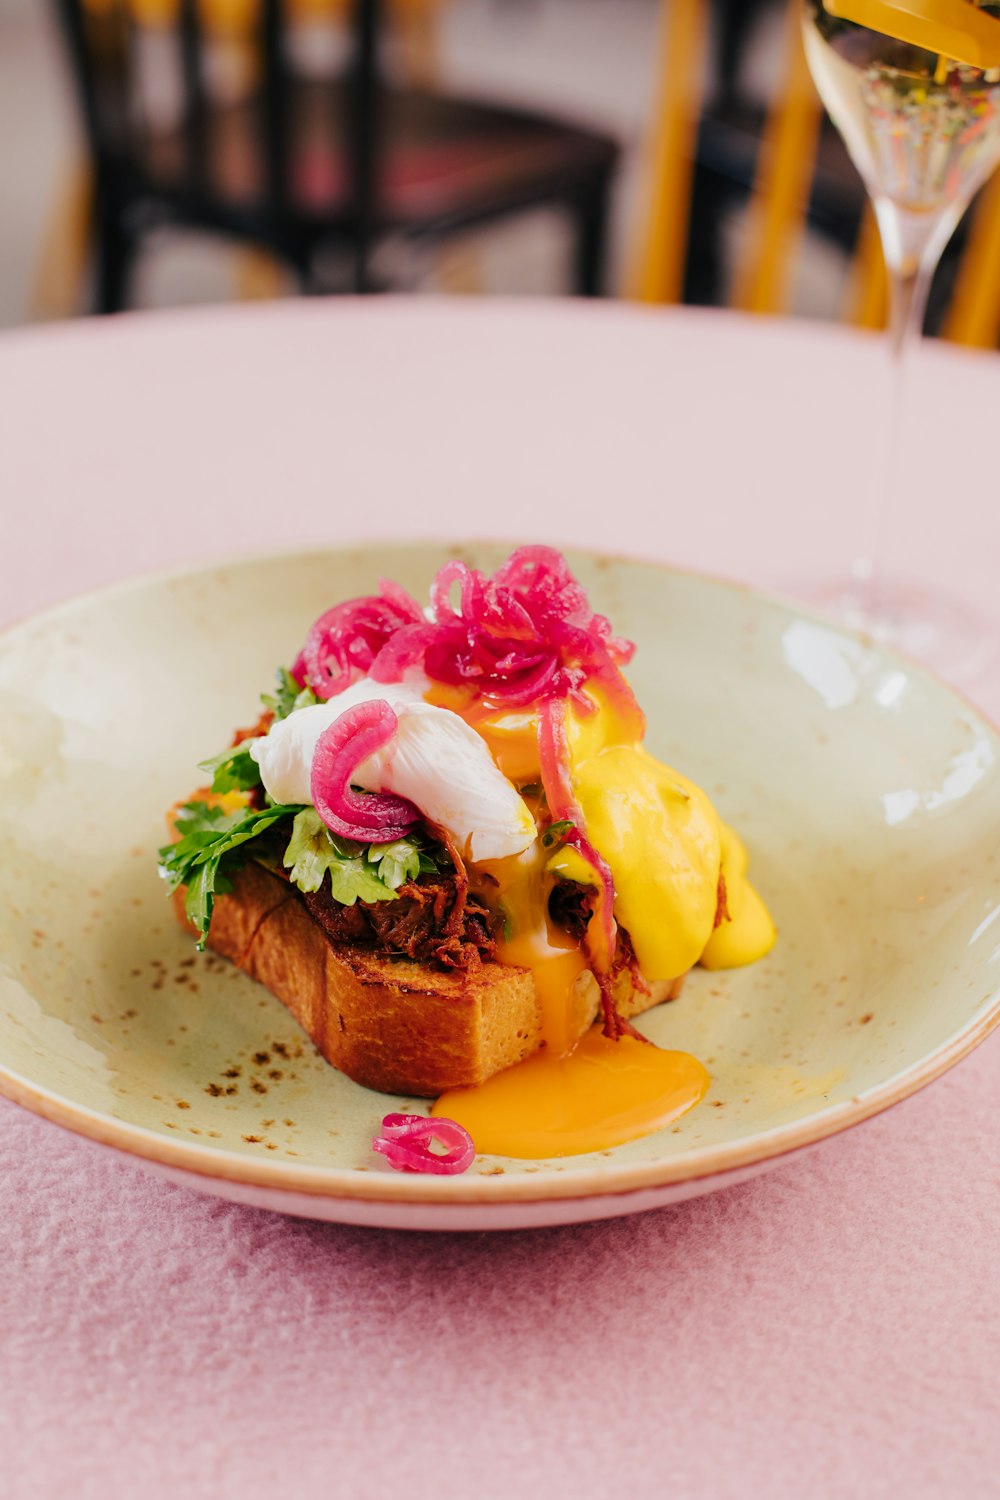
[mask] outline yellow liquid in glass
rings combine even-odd
[[[898,208],[914,214],[933,214],[956,205],[961,210],[992,170],[1000,153],[1000,4],[974,6],[966,0],[804,0],[805,42],[810,66],[819,91],[874,199],[888,199]],[[859,23],[864,19],[882,22],[891,32]],[[991,67],[974,66],[961,58],[975,57]],[[928,45],[916,45],[913,39],[922,37]]]

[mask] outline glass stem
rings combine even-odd
[[[884,552],[897,503],[902,451],[902,422],[905,388],[912,360],[912,350],[921,338],[931,282],[942,252],[961,215],[961,208],[938,215],[915,215],[886,200],[876,198],[874,202],[889,282],[888,369],[889,397],[886,407],[886,427],[876,489],[869,499],[867,546],[853,564],[853,588],[856,608],[862,620],[874,623],[880,621]]]

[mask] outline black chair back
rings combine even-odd
[[[90,150],[100,178],[115,189],[141,174],[137,170],[147,136],[140,79],[138,26],[130,0],[105,0],[101,6],[89,6],[82,0],[54,0],[69,50]],[[259,0],[245,38],[261,61],[257,117],[260,123],[259,156],[263,171],[265,210],[277,224],[285,217],[288,196],[289,92],[287,24],[282,0]],[[350,216],[362,238],[371,231],[376,198],[379,0],[355,0],[351,22],[353,38],[348,91],[346,163],[348,169]],[[197,0],[178,0],[176,24],[170,30],[175,74],[181,85],[179,116],[183,158],[177,173],[188,197],[203,198],[210,195],[207,123],[211,103],[205,64],[208,45],[203,9]]]
[[[348,61],[340,76],[319,76],[295,62],[296,15],[288,0],[246,0],[246,22],[223,39],[222,20],[211,0],[158,0],[164,14],[153,23],[142,19],[149,0],[53,0],[66,36],[91,154],[95,187],[96,308],[108,312],[126,305],[131,265],[148,230],[162,223],[221,234],[265,249],[288,265],[303,290],[318,290],[334,281],[363,293],[391,278],[372,270],[377,245],[426,246],[536,205],[554,205],[570,215],[576,234],[572,279],[583,295],[595,295],[601,284],[610,188],[619,148],[612,138],[548,115],[451,95],[416,82],[384,86],[378,62],[383,0],[350,0]],[[238,61],[243,81],[230,99],[218,88],[220,48]],[[155,78],[174,75],[166,105],[148,93],[150,50],[156,51]],[[330,4],[329,25],[342,24],[340,4]]]

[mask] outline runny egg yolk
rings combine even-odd
[[[549,902],[555,878],[548,868],[551,853],[538,841],[522,855],[481,865],[481,872],[496,881],[496,890],[504,912],[504,927],[497,944],[498,961],[532,971],[540,1008],[542,1038],[548,1053],[561,1057],[570,1051],[590,1021],[587,987],[580,982],[588,972],[586,958],[578,940],[551,920]]]
[[[483,867],[506,918],[497,959],[532,971],[540,1006],[543,1046],[523,1062],[475,1087],[449,1091],[436,1102],[431,1112],[455,1119],[469,1130],[479,1151],[517,1157],[561,1156],[606,1149],[650,1133],[687,1111],[703,1097],[711,1082],[702,1064],[686,1053],[666,1051],[629,1037],[610,1042],[592,1026],[598,991],[578,941],[551,920],[548,900],[558,879],[594,884],[588,865],[572,848],[545,849],[540,841],[523,855]],[[608,863],[615,883],[615,919],[629,933],[640,971],[650,984],[676,979],[700,961],[715,969],[752,962],[771,948],[776,932],[762,901],[746,880],[747,852],[698,787],[651,756],[636,738],[635,725],[603,695],[592,689],[593,712],[569,711],[567,728],[573,789],[590,841]],[[459,689],[435,689],[433,700],[462,713],[485,739],[499,768],[519,785],[540,780],[535,714],[489,707]],[[716,926],[723,877],[729,919]]]
[[[451,1091],[436,1102],[432,1112],[458,1121],[470,1132],[478,1152],[524,1158],[556,1157],[609,1149],[665,1126],[699,1102],[711,1082],[703,1066],[686,1053],[666,1051],[624,1035],[618,1042],[606,1039],[596,1027],[588,1031],[570,1054],[561,1058],[542,1049],[478,1087]]]
[[[433,683],[425,698],[429,703],[458,713],[485,741],[499,770],[516,785],[522,786],[539,781],[540,772],[537,736],[537,715],[529,709],[502,709],[480,700],[469,688]]]

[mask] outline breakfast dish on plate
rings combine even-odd
[[[747,876],[747,851],[694,781],[656,760],[644,747],[645,719],[622,670],[634,650],[591,605],[560,552],[537,546],[517,550],[490,576],[454,560],[437,571],[426,608],[393,582],[382,580],[377,594],[336,604],[316,620],[292,666],[283,669],[258,721],[203,767],[212,782],[170,813],[171,841],[160,852],[161,871],[196,939],[262,983],[286,1005],[329,1063],[371,1090],[433,1098],[432,1116],[388,1116],[376,1149],[410,1170],[462,1170],[476,1151],[526,1158],[606,1149],[659,1128],[699,1102],[710,1081],[703,1065],[688,1054],[657,1048],[634,1029],[631,1018],[677,995],[691,967],[727,968],[751,963],[772,948],[775,927]],[[448,1149],[432,1152],[431,1133]]]
[[[716,1190],[849,1129],[924,1086],[965,1055],[1000,1021],[1000,737],[976,711],[910,663],[759,592],[655,564],[581,552],[567,555],[590,606],[638,646],[619,662],[649,723],[641,746],[700,786],[752,852],[752,873],[780,929],[775,949],[761,961],[721,970],[706,943],[678,998],[636,1015],[616,991],[618,1012],[655,1044],[603,1038],[601,991],[556,899],[535,969],[514,947],[523,925],[479,869],[491,861],[453,837],[474,896],[492,920],[479,969],[523,986],[525,970],[580,984],[598,1018],[566,1061],[543,1046],[476,1084],[474,1072],[426,1079],[426,1093],[388,1095],[357,1083],[313,1046],[291,1010],[269,988],[285,983],[320,1043],[324,996],[330,995],[326,1043],[352,1038],[371,1052],[385,1027],[394,1051],[393,1005],[410,1006],[409,1019],[440,1019],[431,1055],[442,1063],[480,1057],[527,1027],[499,1003],[491,1013],[472,961],[463,969],[420,957],[419,936],[439,931],[413,915],[448,872],[424,793],[405,789],[381,794],[407,797],[424,815],[408,835],[436,869],[394,870],[388,841],[344,838],[322,881],[348,923],[408,919],[418,957],[408,955],[406,931],[382,929],[394,955],[379,966],[387,992],[366,1012],[368,1033],[336,989],[348,973],[359,999],[375,999],[376,938],[299,925],[322,958],[323,991],[301,951],[267,931],[306,906],[284,865],[297,815],[316,807],[309,784],[269,805],[257,762],[230,745],[234,725],[255,725],[260,691],[286,662],[291,673],[311,622],[335,600],[384,597],[379,579],[395,578],[422,605],[432,578],[460,558],[485,588],[510,548],[456,538],[445,543],[380,542],[206,565],[105,589],[10,630],[0,639],[0,1093],[183,1184],[255,1206],[319,1219],[411,1229],[468,1231],[581,1222],[675,1202]],[[184,880],[198,920],[200,903],[215,900],[206,951],[173,918],[151,851],[165,842],[164,812],[191,788],[208,787],[217,771],[191,772],[212,751],[233,762],[229,789],[188,797],[205,823],[187,848]],[[642,977],[656,990],[640,907],[596,812],[596,775],[586,755],[614,769],[616,748],[603,705],[588,719],[607,734],[608,755],[569,740],[584,837],[610,868],[616,926],[628,934]],[[267,875],[282,887],[256,937],[231,962],[211,950],[243,882]],[[547,809],[536,729],[534,773],[506,757],[501,771],[536,818],[535,858],[545,849],[540,833],[567,819]],[[536,684],[537,708],[492,699],[506,746],[531,750],[530,718],[549,711]],[[432,697],[461,695],[429,648],[418,664]],[[735,936],[739,925],[738,861],[723,851],[730,922],[712,931]],[[372,678],[380,632],[352,649],[351,678]],[[478,1152],[464,1171],[432,1176],[433,1151],[460,1165],[463,1124]],[[378,902],[346,884],[373,872],[396,895]],[[286,713],[301,691],[284,678],[269,709]],[[554,1011],[533,1000],[538,1042]],[[675,1068],[672,1087],[632,1066]],[[585,698],[616,674],[587,670]],[[460,574],[448,590],[453,613],[463,613]],[[237,961],[272,965],[260,984]],[[573,728],[581,704],[568,692],[561,701]]]

